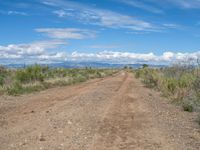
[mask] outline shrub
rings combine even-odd
[[[54,85],[57,86],[65,86],[70,84],[71,83],[64,80],[59,80],[55,82]]]
[[[28,83],[38,81],[43,82],[44,80],[45,74],[43,73],[44,69],[41,66],[37,65],[33,65],[35,66],[30,66],[24,69],[17,70],[16,73],[16,80],[23,83]]]
[[[141,77],[140,72],[140,70],[138,70],[135,72],[135,76],[136,78],[140,78]]]
[[[135,75],[137,79],[139,77],[143,78],[143,84],[144,82],[146,86],[149,87],[153,88],[158,86],[159,76],[156,70],[147,68],[143,68],[145,69],[139,69],[138,72],[137,70]]]
[[[193,83],[193,88],[195,92],[197,99],[200,100],[200,78],[199,77],[195,79]]]
[[[193,112],[193,108],[192,104],[188,103],[183,103],[183,105],[182,106],[184,111]]]
[[[7,75],[7,69],[5,67],[1,66],[0,67],[0,86],[4,86],[3,85],[5,81],[5,79]]]
[[[26,93],[31,93],[37,91],[41,91],[39,90],[45,89],[44,86],[40,85],[35,85],[27,86],[23,87],[19,82],[15,82],[15,84],[11,87],[7,89],[8,94],[10,95],[14,95],[14,96]]]
[[[96,75],[99,79],[100,78],[102,77],[102,74],[98,71],[97,70]]]
[[[171,93],[169,94],[175,94],[175,89],[176,89],[178,85],[177,80],[176,80],[172,78],[165,79],[165,82],[164,82],[167,88],[167,91]]]
[[[143,64],[142,66],[143,68],[147,68],[150,67],[146,64]]]
[[[4,82],[4,77],[2,76],[0,76],[0,86],[3,86]]]
[[[8,88],[7,91],[9,95],[15,95],[20,94],[22,90],[22,86],[19,82],[15,82],[14,85]]]
[[[74,77],[73,78],[73,83],[78,83],[83,82],[87,80],[87,77],[84,76],[80,74],[79,74]]]

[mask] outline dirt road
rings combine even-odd
[[[178,107],[171,104],[154,91],[146,88],[137,80],[134,77],[132,73],[121,72],[115,76],[92,80],[88,82],[72,86],[50,89],[39,93],[26,95],[18,97],[12,97],[4,96],[0,97],[0,150],[158,150],[196,150],[200,149],[200,128],[195,121],[196,114],[184,112]]]

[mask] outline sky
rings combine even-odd
[[[163,64],[169,64],[175,61],[183,61],[191,58],[194,59],[200,58],[200,0],[108,0],[0,0],[0,64],[35,63],[51,63],[69,61],[95,61],[115,63],[140,63]]]

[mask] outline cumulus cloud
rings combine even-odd
[[[97,34],[93,31],[85,29],[71,28],[40,28],[36,29],[37,32],[42,33],[46,35],[51,38],[62,39],[77,39],[94,38],[96,35]]]
[[[149,53],[140,53],[122,52],[108,51],[104,51],[96,53],[81,53],[74,51],[69,58],[73,60],[89,60],[93,61],[94,60],[103,61],[107,61],[123,63],[138,63],[142,62],[163,64],[164,63],[170,63],[178,61],[182,61],[190,59],[194,59],[195,60],[199,58],[200,58],[200,51],[192,53],[181,53],[169,52],[165,52],[161,55],[157,55],[151,52]]]
[[[148,53],[135,53],[131,52],[109,51],[102,51],[94,53],[87,53],[79,52],[75,51],[71,53],[67,53],[63,51],[56,52],[52,52],[48,50],[60,47],[58,46],[66,44],[64,41],[56,40],[52,40],[50,41],[39,41],[27,44],[12,44],[5,46],[0,45],[0,62],[4,62],[5,59],[8,63],[23,63],[21,62],[36,63],[34,62],[41,63],[60,62],[68,60],[81,61],[101,61],[115,63],[122,63],[126,64],[135,63],[146,63],[153,64],[151,63],[158,64],[169,64],[178,61],[184,61],[190,59],[196,60],[200,58],[200,51],[195,52],[191,53],[183,53],[177,52],[167,51],[160,55],[157,55],[152,52]]]
[[[67,56],[66,53],[62,52],[56,52],[58,53],[47,54],[43,54],[38,56],[38,58],[42,60],[45,60],[50,61],[48,60],[55,61],[63,61],[67,60]]]
[[[55,61],[59,61],[66,60],[66,56],[64,53],[60,52],[48,52],[47,49],[51,49],[56,47],[59,45],[67,44],[65,42],[56,40],[52,40],[50,41],[40,41],[27,44],[12,44],[5,46],[0,45],[0,60],[5,59],[12,62],[12,60],[17,59],[19,59],[19,61],[24,60],[33,61],[42,60]]]
[[[75,51],[71,55],[71,57],[74,61],[75,59],[80,60],[80,59],[95,60],[100,60],[119,61],[127,61],[125,62],[141,60],[144,61],[151,61],[156,60],[156,56],[152,53],[143,54],[139,53],[122,52],[106,51],[104,51],[96,53],[79,53]]]

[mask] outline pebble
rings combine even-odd
[[[45,135],[40,134],[39,139],[39,141],[46,141],[46,140],[44,136]]]
[[[73,123],[69,120],[67,123],[70,125]]]
[[[61,131],[57,131],[61,134],[64,132],[60,130]]]

